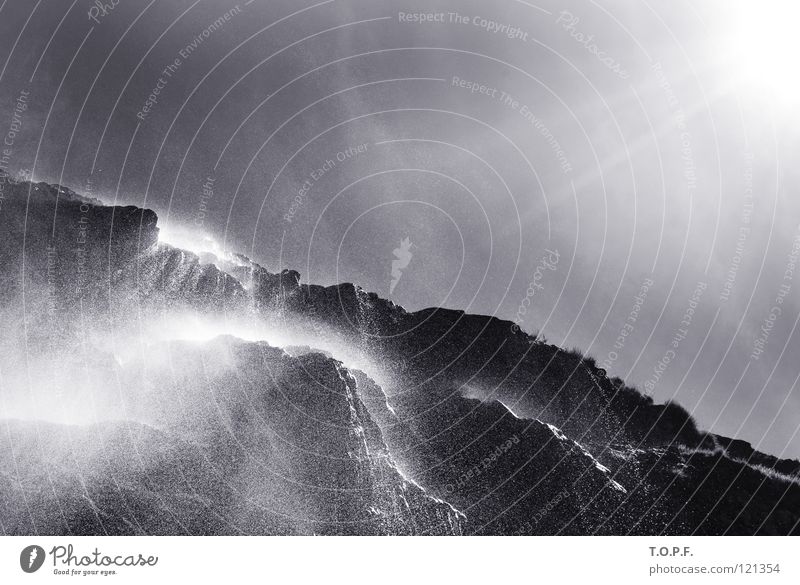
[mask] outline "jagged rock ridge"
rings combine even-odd
[[[658,405],[617,379],[610,380],[589,360],[544,343],[498,319],[437,308],[411,313],[351,284],[326,287],[303,284],[297,271],[272,274],[243,256],[204,258],[159,242],[156,214],[133,207],[105,207],[64,189],[43,184],[14,183],[2,209],[3,243],[0,250],[6,284],[0,291],[5,328],[3,371],[44,363],[54,371],[33,377],[35,404],[48,404],[48,380],[94,380],[66,385],[57,401],[94,405],[103,420],[73,427],[32,421],[7,421],[0,519],[7,533],[111,532],[204,533],[673,533],[797,533],[800,463],[756,452],[748,444],[702,432],[677,404]],[[268,331],[288,332],[313,347],[286,352],[266,344],[224,338],[197,344],[153,339],[153,324],[186,313],[225,323],[258,322]],[[35,420],[38,411],[22,400],[16,410]],[[108,435],[112,456],[92,439]],[[74,458],[80,473],[66,471],[60,462]],[[30,506],[28,489],[39,492]]]

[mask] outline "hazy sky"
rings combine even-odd
[[[123,1],[103,12],[90,0],[6,0],[0,10],[0,94],[4,125],[17,128],[3,167],[99,196],[156,209],[169,230],[192,228],[245,253],[272,270],[292,266],[311,282],[353,281],[388,298],[394,249],[408,236],[412,256],[390,298],[411,309],[440,305],[508,318],[560,345],[580,348],[659,400],[675,398],[695,414],[703,428],[743,438],[774,454],[800,457],[798,374],[800,283],[791,281],[800,221],[798,153],[800,86],[794,78],[790,39],[798,19],[779,3],[754,2],[742,13],[728,2],[367,1]]]

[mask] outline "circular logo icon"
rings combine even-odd
[[[23,571],[27,573],[32,573],[38,570],[43,564],[45,560],[45,552],[43,548],[37,545],[30,545],[23,549],[20,555],[20,565]]]

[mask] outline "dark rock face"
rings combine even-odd
[[[228,337],[201,345],[184,342],[150,348],[142,357],[121,367],[109,359],[106,384],[117,389],[115,398],[106,397],[106,411],[125,421],[74,426],[9,420],[4,434],[2,470],[19,470],[0,485],[0,514],[6,531],[14,533],[81,534],[125,533],[196,534],[460,534],[464,518],[452,506],[429,495],[399,473],[378,429],[356,393],[355,379],[338,362],[315,353],[295,358],[264,344],[246,343]]]
[[[243,256],[202,257],[159,242],[156,214],[132,207],[106,207],[60,187],[12,182],[2,209],[0,313],[6,326],[0,336],[4,391],[0,459],[0,529],[12,534],[595,534],[788,534],[800,531],[800,462],[779,459],[753,450],[747,443],[704,433],[678,404],[658,405],[617,379],[610,380],[589,359],[547,344],[498,319],[438,308],[413,313],[350,284],[329,287],[301,284],[297,271],[272,274]],[[222,333],[236,334],[243,324],[256,326],[273,345],[226,336],[183,341],[169,324],[187,319],[189,334],[198,322],[215,322]]]

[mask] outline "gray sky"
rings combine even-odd
[[[526,331],[543,330],[550,342],[586,350],[616,373],[661,400],[675,398],[694,413],[702,427],[743,438],[774,454],[800,456],[797,323],[800,286],[785,276],[800,222],[797,164],[800,90],[782,44],[799,20],[758,2],[739,19],[729,3],[681,2],[366,1],[239,1],[122,1],[112,10],[89,17],[93,2],[7,0],[0,13],[0,92],[4,123],[10,127],[19,95],[28,101],[6,165],[12,173],[32,169],[36,179],[62,183],[105,199],[155,208],[170,231],[199,231],[273,269],[292,266],[312,282],[352,281],[388,297],[394,249],[408,236],[413,254],[390,298],[410,309],[440,305],[517,320]],[[142,111],[154,88],[160,91],[148,112]],[[636,297],[651,278],[645,300]]]

